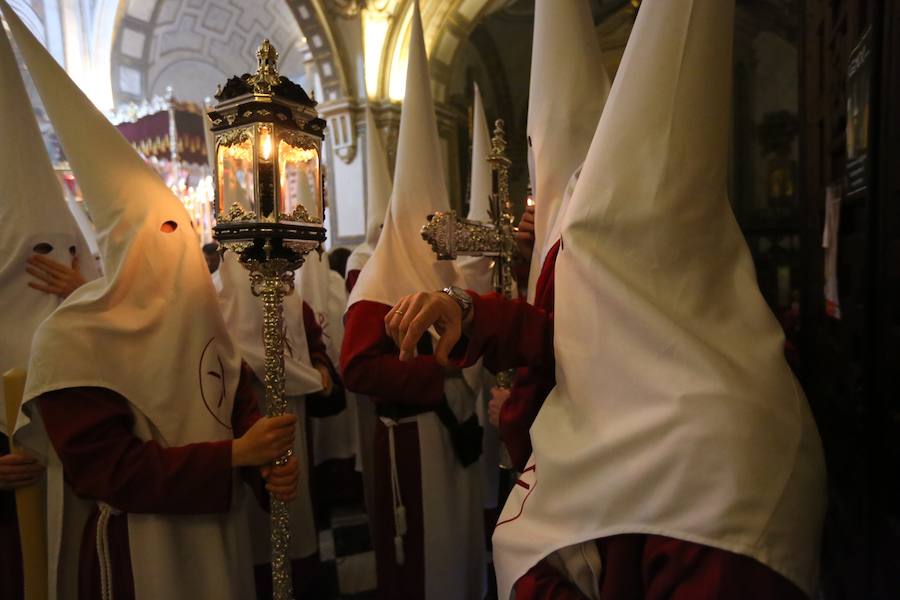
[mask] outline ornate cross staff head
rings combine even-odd
[[[508,297],[512,297],[512,262],[516,246],[514,236],[514,220],[509,194],[509,169],[511,162],[505,155],[506,143],[503,119],[498,119],[495,123],[491,149],[488,158],[492,171],[491,222],[482,222],[461,218],[455,211],[439,212],[429,215],[427,223],[423,226],[421,235],[441,260],[453,260],[460,256],[476,256],[495,257],[494,289]]]

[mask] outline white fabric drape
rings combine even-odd
[[[213,276],[221,311],[230,335],[235,342],[242,358],[249,366],[259,380],[265,381],[265,349],[263,337],[263,309],[262,300],[251,293],[249,278],[249,271],[242,266],[234,252],[226,251],[222,257],[219,268]],[[313,367],[310,359],[303,316],[303,298],[297,288],[283,299],[283,314],[286,340],[284,381],[286,396],[300,396],[321,391],[322,385],[320,372]]]
[[[456,457],[449,434],[436,414],[432,412],[416,416],[419,433],[425,559],[425,598],[468,599],[482,597],[485,572],[484,526],[481,471],[477,462],[464,468]],[[463,380],[456,378],[446,380],[444,390],[448,403],[458,422],[463,422],[473,414],[475,398]]]
[[[556,267],[555,355],[558,381],[530,430],[534,449],[528,489],[516,485],[493,538],[501,598],[509,598],[512,585],[530,566],[559,549],[619,533],[648,533],[686,540],[749,556],[773,568],[812,596],[818,573],[818,551],[825,505],[825,474],[820,440],[807,403],[784,358],[783,333],[759,291],[750,254],[726,196],[734,2],[730,0],[644,0],[609,99],[563,221],[561,250]]]
[[[550,233],[563,205],[566,187],[573,173],[583,162],[604,106],[610,87],[610,81],[605,69],[589,3],[585,0],[537,0],[535,4],[535,19],[529,94],[528,119],[527,126],[529,163],[535,203],[535,243],[529,274],[528,300],[533,302],[536,284],[546,254],[555,242]]]
[[[165,447],[233,438],[231,418],[241,359],[216,306],[216,295],[187,212],[162,181],[71,80],[4,2],[0,2],[2,11],[85,197],[97,230],[106,276],[81,286],[42,323],[35,334],[26,385],[23,412],[28,413],[35,398],[48,391],[81,386],[100,387],[119,393],[130,402],[135,418],[135,434],[143,440],[153,440]],[[252,574],[242,534],[243,520],[237,506],[226,514],[182,516],[147,514],[127,516],[136,599],[253,598]],[[65,506],[50,506],[49,511],[65,511]],[[20,416],[18,427],[25,427],[28,421]]]

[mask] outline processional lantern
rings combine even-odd
[[[214,95],[219,102],[208,114],[215,145],[214,237],[225,251],[235,251],[241,264],[249,270],[251,291],[262,300],[264,315],[265,373],[264,382],[267,415],[275,417],[286,412],[284,393],[284,353],[285,343],[282,305],[284,296],[293,292],[295,270],[302,266],[306,253],[320,249],[326,233],[323,226],[324,194],[321,166],[321,144],[324,138],[325,121],[319,118],[315,108],[316,104],[299,85],[280,75],[277,70],[277,51],[266,39],[257,50],[258,68],[256,73],[233,77]],[[289,515],[286,504],[271,497],[271,526],[273,594],[275,600],[290,600],[293,595],[288,549],[290,542]],[[275,462],[283,465],[289,454]]]
[[[266,39],[257,52],[259,66],[256,73],[233,77],[215,94],[218,104],[208,113],[215,144],[215,188],[216,239],[228,248],[253,250],[247,259],[277,258],[294,261],[293,253],[301,256],[318,247],[325,238],[325,230],[322,224],[324,208],[321,168],[321,144],[324,137],[325,121],[319,118],[313,101],[302,88],[277,72],[277,51]]]

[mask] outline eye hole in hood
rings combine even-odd
[[[172,233],[177,229],[178,225],[175,221],[169,220],[161,224],[160,231],[167,233]]]
[[[53,246],[46,242],[40,242],[31,249],[36,253],[44,255],[49,254],[53,251]]]

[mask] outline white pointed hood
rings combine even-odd
[[[95,279],[98,274],[90,251],[66,205],[62,189],[53,169],[9,39],[0,22],[0,81],[4,82],[0,100],[0,138],[8,143],[0,144],[0,179],[3,183],[0,205],[0,304],[3,308],[2,318],[3,342],[0,346],[0,375],[13,368],[27,369],[34,334],[40,323],[60,305],[60,298],[31,288],[26,284],[37,280],[26,273],[26,261],[32,254],[39,253],[68,266],[77,255],[82,273],[86,280]],[[0,431],[7,433],[6,414],[0,402]]]
[[[240,264],[237,255],[231,251],[225,251],[219,268],[214,275],[221,311],[228,329],[238,348],[242,358],[250,367],[261,382],[265,380],[265,349],[263,337],[263,307],[261,298],[253,295],[250,287],[249,271]],[[285,361],[285,395],[290,396],[300,396],[321,391],[322,385],[320,373],[312,365],[309,354],[303,316],[303,298],[297,289],[285,297],[283,303],[283,313],[286,339],[284,355]]]
[[[609,93],[610,81],[605,69],[589,3],[585,0],[536,0],[527,126],[529,162],[535,201],[535,244],[530,268],[528,299],[533,302],[535,287],[546,254],[558,238],[558,229],[554,230],[572,175],[583,162]]]
[[[354,270],[361,270],[371,257],[380,236],[392,190],[392,186],[387,158],[371,109],[366,106],[366,236],[364,241],[354,249],[348,259],[346,268],[347,272]]]
[[[430,213],[449,210],[448,192],[445,186],[428,65],[419,10],[416,2],[412,21],[405,96],[402,108],[393,189],[382,232],[372,258],[361,273],[348,302],[350,306],[362,299],[392,305],[403,296],[422,290],[436,290],[452,284],[461,285],[462,281],[451,261],[438,261],[428,244],[423,241],[420,231]]]
[[[644,0],[562,227],[562,249],[556,267],[555,352],[558,384],[548,397],[531,429],[534,452],[529,473],[530,495],[519,485],[507,503],[493,538],[501,598],[509,598],[511,586],[530,566],[559,548],[619,533],[650,533],[686,540],[750,556],[776,570],[811,595],[816,584],[820,535],[825,504],[824,467],[819,438],[804,396],[784,358],[782,330],[759,292],[751,257],[726,196],[734,0]]]
[[[119,393],[152,423],[164,444],[172,445],[231,438],[231,413],[241,360],[216,307],[217,298],[188,213],[156,174],[96,108],[4,3],[0,3],[16,42],[85,197],[96,227],[106,275],[77,289],[38,329],[34,341],[25,392],[25,403],[50,390],[82,386],[103,387]],[[161,230],[165,222],[176,227],[170,234]]]
[[[367,161],[366,170],[367,192],[366,242],[374,249],[377,243],[385,217],[392,190],[392,184],[387,157],[371,108],[366,106],[366,157]]]
[[[490,222],[490,196],[492,192],[491,168],[487,160],[490,150],[490,134],[480,91],[476,83],[474,89],[473,114],[473,135],[470,188],[470,203],[467,219],[484,222]],[[480,293],[492,292],[493,279],[492,258],[459,257],[457,261],[459,269],[466,282],[466,287]]]

